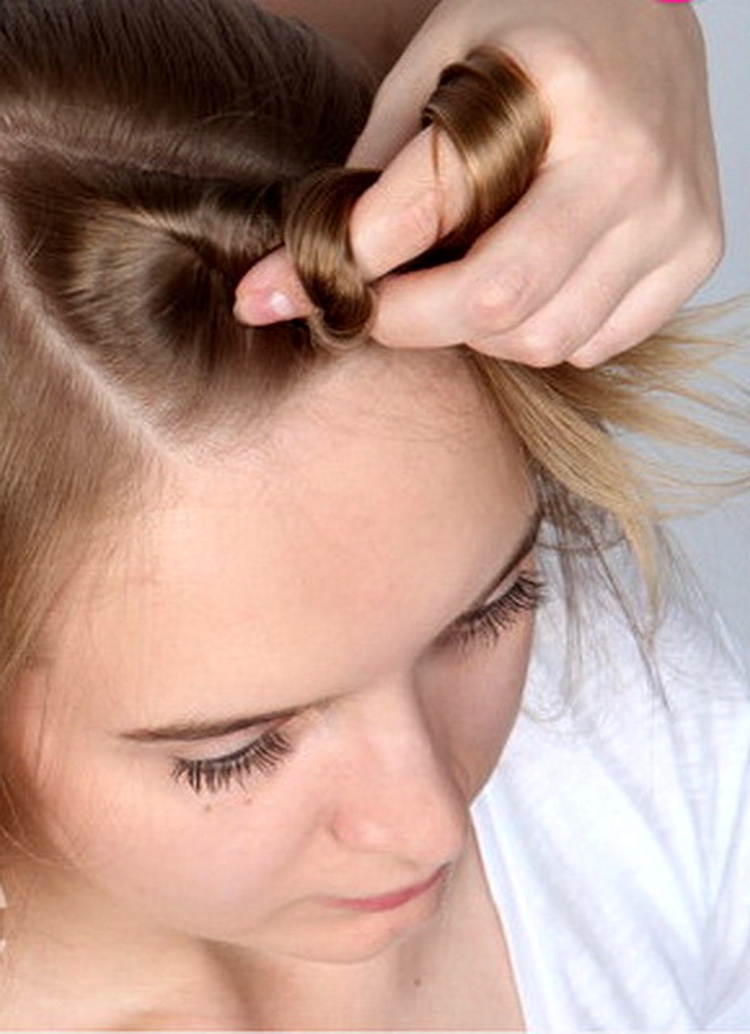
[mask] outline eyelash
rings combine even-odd
[[[515,621],[523,613],[536,610],[543,602],[545,597],[545,584],[542,579],[523,571],[506,593],[463,619],[460,624],[447,631],[443,639],[446,645],[463,651],[476,645],[490,647],[496,644],[503,632],[507,631]]]
[[[276,728],[266,732],[246,746],[231,754],[209,759],[175,759],[171,777],[177,782],[185,781],[197,795],[203,792],[216,793],[238,785],[244,789],[245,779],[257,772],[268,774],[275,770],[292,751],[292,743],[283,730]],[[527,573],[521,573],[515,582],[505,594],[468,616],[458,625],[444,633],[439,642],[454,649],[465,650],[473,646],[492,647],[522,613],[535,610],[544,600],[544,584],[542,580]]]
[[[230,789],[234,783],[244,788],[246,777],[256,772],[269,773],[275,769],[293,749],[289,739],[281,729],[272,729],[263,734],[246,746],[231,754],[215,758],[191,760],[176,758],[171,775],[175,781],[184,780],[197,795],[205,790],[211,793]]]

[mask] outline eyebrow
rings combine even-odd
[[[222,720],[187,720],[152,728],[139,728],[119,734],[119,738],[142,743],[173,742],[194,742],[220,738],[256,727],[290,719],[305,709],[301,706],[277,710],[252,716],[244,716]],[[485,605],[490,596],[498,589],[516,567],[531,551],[537,539],[542,518],[541,512],[538,508],[534,513],[523,537],[511,556],[474,601],[438,635],[437,640],[448,631],[468,620]]]
[[[302,707],[294,707],[252,716],[244,716],[226,720],[209,721],[197,720],[188,720],[153,728],[136,729],[120,734],[120,738],[143,743],[169,741],[191,742],[223,737],[258,726],[288,719],[299,713]]]

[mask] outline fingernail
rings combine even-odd
[[[239,321],[252,325],[259,326],[293,318],[296,313],[289,297],[281,291],[265,292],[259,292],[254,290],[238,293],[234,308],[234,315]]]
[[[267,306],[275,315],[282,319],[290,319],[295,316],[296,312],[294,307],[289,297],[281,291],[275,290],[267,297]]]

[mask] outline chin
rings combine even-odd
[[[322,931],[311,932],[309,937],[302,936],[286,946],[286,954],[300,960],[339,965],[365,963],[414,936],[435,920],[440,908],[434,906],[430,908],[411,909],[407,908],[372,914],[351,914],[333,916],[329,926]]]
[[[333,937],[322,938],[318,944],[307,943],[294,945],[288,952],[289,956],[301,961],[342,966],[366,963],[406,940],[416,933],[416,928],[405,930],[381,932],[375,934],[362,930],[351,938]]]

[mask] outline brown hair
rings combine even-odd
[[[0,493],[0,698],[32,655],[51,607],[103,517],[121,510],[158,458],[175,448],[197,447],[268,410],[310,370],[335,359],[343,344],[362,344],[372,312],[372,296],[352,264],[345,223],[354,200],[376,174],[340,168],[369,111],[371,85],[356,66],[302,25],[276,18],[241,0],[0,0]],[[590,547],[624,534],[647,563],[654,516],[653,504],[625,453],[607,431],[609,425],[680,432],[680,422],[655,416],[646,391],[667,386],[686,365],[682,354],[660,339],[599,370],[533,370],[466,352],[466,360],[521,439],[540,485],[547,522],[560,550]],[[455,141],[474,183],[474,202],[461,227],[441,242],[430,260],[457,254],[522,193],[543,156],[548,129],[538,96],[517,65],[482,51],[446,73],[424,116]],[[253,331],[232,317],[234,286],[250,264],[285,241],[319,310],[313,321]]]

